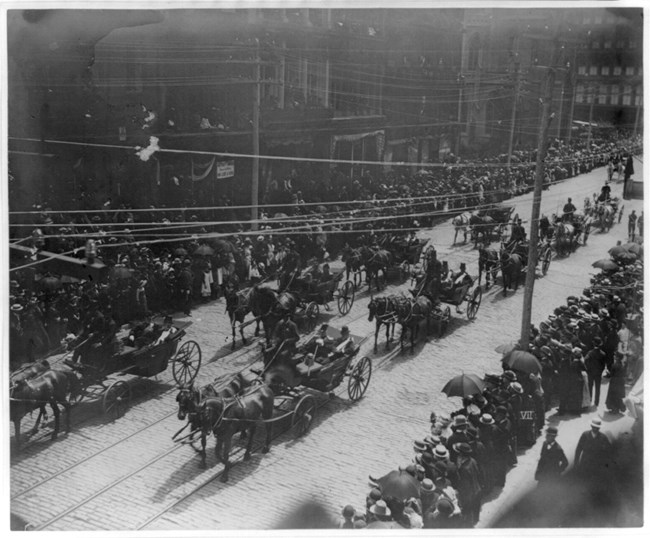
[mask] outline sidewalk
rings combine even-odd
[[[573,465],[575,448],[581,434],[590,429],[590,423],[593,418],[601,418],[603,425],[601,431],[607,435],[612,442],[631,442],[635,420],[630,414],[629,409],[623,416],[607,412],[604,404],[609,384],[604,380],[601,389],[601,402],[598,409],[593,409],[579,416],[566,415],[558,416],[555,408],[546,414],[546,424],[558,427],[559,432],[557,441],[563,449],[569,461],[569,470]],[[541,435],[533,446],[518,455],[518,464],[508,472],[504,488],[491,493],[484,502],[477,528],[493,528],[503,518],[518,508],[517,504],[538,486],[534,478],[535,471],[545,436]],[[628,395],[643,390],[643,374],[633,388],[627,387]]]

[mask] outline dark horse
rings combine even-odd
[[[389,251],[382,249],[373,249],[363,246],[361,250],[362,261],[366,271],[366,280],[371,290],[372,286],[373,277],[374,279],[377,291],[381,291],[381,283],[379,277],[379,271],[381,270],[384,281],[386,278],[387,270],[392,261],[392,255]]]
[[[410,332],[411,352],[414,348],[415,340],[419,335],[420,326],[422,321],[426,321],[427,335],[429,331],[431,317],[433,310],[433,303],[427,296],[419,296],[413,299],[405,297],[397,300],[397,322],[401,324],[402,328],[400,339],[400,349],[403,350],[404,338],[407,330]]]
[[[360,272],[363,265],[361,251],[361,249],[353,249],[347,244],[342,251],[342,260],[345,264],[346,268],[346,280],[349,280],[351,272],[358,273]]]
[[[503,294],[506,295],[507,289],[510,288],[516,292],[518,288],[520,278],[523,267],[523,262],[521,256],[518,254],[510,254],[506,252],[502,252],[501,257],[501,268],[503,284]]]
[[[478,266],[479,274],[478,279],[479,285],[483,271],[485,271],[486,277],[486,290],[491,286],[490,277],[492,277],[492,281],[496,284],[496,279],[500,264],[500,259],[499,252],[494,249],[490,249],[483,247],[479,247],[479,254]]]
[[[31,379],[19,379],[14,382],[10,390],[10,420],[14,423],[16,444],[20,445],[20,423],[24,415],[38,408],[39,412],[36,423],[31,432],[34,433],[37,429],[42,417],[45,413],[45,407],[49,402],[55,417],[55,428],[51,438],[56,440],[60,427],[60,413],[58,403],[64,406],[66,413],[66,433],[70,431],[70,410],[71,406],[68,399],[68,395],[79,390],[79,380],[73,372],[58,370],[49,370]]]
[[[271,388],[267,385],[260,384],[241,397],[229,398],[209,398],[202,402],[200,410],[202,429],[202,436],[211,430],[217,441],[215,451],[217,458],[224,463],[224,471],[221,478],[222,483],[228,481],[230,465],[229,456],[233,436],[239,432],[245,432],[248,437],[244,460],[249,460],[257,424],[260,419],[265,421],[266,439],[261,453],[268,453],[272,436],[272,418],[274,406],[274,394]]]
[[[229,315],[232,331],[232,349],[235,349],[236,341],[236,324],[239,323],[239,330],[243,344],[246,345],[243,329],[245,325],[244,319],[251,312],[255,318],[256,324],[255,336],[259,335],[260,322],[262,322],[266,339],[270,339],[275,324],[285,310],[294,313],[298,303],[296,296],[290,293],[279,293],[269,288],[254,286],[240,291],[226,291],[226,311]]]
[[[482,216],[472,214],[469,221],[471,233],[474,239],[474,248],[477,248],[480,233],[483,244],[489,244],[491,236],[497,224],[492,217],[486,215]]]
[[[368,321],[376,320],[376,324],[374,346],[374,352],[377,353],[377,346],[378,334],[382,324],[386,325],[386,350],[388,350],[390,342],[394,335],[394,329],[396,321],[396,304],[394,296],[386,296],[384,297],[376,297],[371,300],[368,305],[369,311]]]

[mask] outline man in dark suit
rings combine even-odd
[[[558,433],[557,427],[549,426],[546,431],[546,438],[542,448],[535,474],[535,478],[541,486],[543,484],[551,483],[557,480],[568,466],[568,460],[561,446],[556,441],[556,437]]]
[[[594,397],[594,404],[597,408],[599,404],[602,374],[605,368],[606,362],[606,353],[601,349],[602,341],[600,337],[595,337],[593,341],[594,347],[589,351],[585,357],[585,365],[588,378],[590,397]]]
[[[611,455],[612,446],[608,438],[600,430],[602,422],[596,418],[592,420],[590,430],[583,433],[580,438],[576,447],[574,466],[579,475],[590,481],[606,481],[606,477],[602,474],[606,471]]]

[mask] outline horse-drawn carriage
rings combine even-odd
[[[106,344],[85,347],[77,362],[63,360],[68,369],[49,369],[49,362],[45,368],[31,368],[32,375],[12,375],[10,391],[11,419],[15,424],[16,442],[20,443],[20,421],[25,414],[39,408],[39,414],[32,430],[36,431],[41,419],[46,414],[45,405],[50,403],[56,419],[53,437],[57,435],[59,428],[59,404],[63,405],[67,413],[67,428],[69,429],[69,408],[87,397],[101,401],[103,412],[112,418],[117,418],[123,414],[131,399],[131,386],[126,380],[109,377],[115,374],[119,376],[128,375],[143,378],[154,377],[167,369],[171,359],[173,377],[179,383],[189,383],[196,377],[201,361],[201,351],[198,343],[188,340],[179,346],[181,340],[186,334],[186,329],[192,322],[154,325],[147,344],[143,339],[130,339],[127,335],[118,340],[118,349]]]
[[[345,268],[331,274],[325,279],[321,277],[316,277],[307,270],[289,280],[283,291],[295,294],[298,301],[298,308],[295,313],[297,320],[304,319],[308,331],[314,330],[320,311],[320,306],[325,306],[326,310],[330,310],[329,303],[335,300],[340,314],[345,315],[350,311],[354,303],[355,295],[355,287],[352,281],[348,280],[344,282]]]
[[[390,253],[392,257],[391,261],[386,270],[386,281],[404,281],[411,273],[414,267],[422,262],[423,252],[429,240],[417,240],[417,242],[412,242],[404,238],[398,239],[394,238],[385,242],[384,248]]]
[[[199,433],[202,447],[199,451],[205,466],[205,450],[207,437],[211,432],[217,440],[216,451],[225,468],[220,480],[228,481],[229,454],[233,436],[238,432],[247,432],[248,440],[244,460],[250,457],[255,430],[258,425],[265,424],[266,438],[262,452],[269,452],[273,424],[289,422],[297,437],[304,435],[311,426],[318,408],[316,393],[331,393],[348,377],[347,392],[350,400],[357,401],[363,396],[370,382],[372,366],[367,356],[357,360],[362,338],[352,335],[336,348],[330,350],[322,339],[337,341],[342,335],[337,329],[328,326],[326,334],[317,334],[295,352],[279,350],[265,353],[273,353],[263,370],[251,370],[249,374],[238,373],[227,386],[219,390],[209,385],[198,390],[191,385],[181,385],[177,399],[180,419],[188,418],[188,423],[173,436],[174,441],[193,443]],[[191,431],[187,434],[178,436],[189,426]]]
[[[482,291],[477,278],[473,278],[469,276],[464,282],[460,283],[450,282],[441,286],[440,293],[438,297],[439,302],[434,311],[434,316],[439,324],[438,334],[441,336],[446,330],[451,318],[451,310],[449,305],[456,306],[456,311],[460,313],[460,307],[464,301],[467,305],[465,312],[468,320],[474,320],[478,312],[482,299]],[[442,304],[448,305],[443,307]]]
[[[504,237],[505,232],[515,207],[501,204],[491,204],[474,211],[461,213],[452,219],[452,223],[455,229],[454,242],[455,245],[459,230],[463,232],[464,242],[466,242],[468,231],[476,247],[480,239],[482,243],[486,244],[493,240],[501,241]]]

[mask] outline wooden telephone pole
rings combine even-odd
[[[259,202],[259,165],[260,137],[259,133],[260,115],[261,90],[260,51],[259,40],[256,38],[256,60],[254,66],[254,93],[252,117],[253,128],[252,137],[253,150],[252,171],[251,200],[251,228],[254,232],[258,230]]]
[[[539,127],[534,190],[532,207],[526,279],[524,294],[520,342],[522,349],[527,349],[529,343],[533,296],[537,262],[537,248],[539,233],[539,222],[544,174],[544,163],[547,147],[547,140],[550,124],[554,116],[551,111],[557,66],[559,62],[561,47],[559,43],[559,25],[554,41],[554,50],[552,64],[547,68],[547,73],[542,107],[542,115]]]

